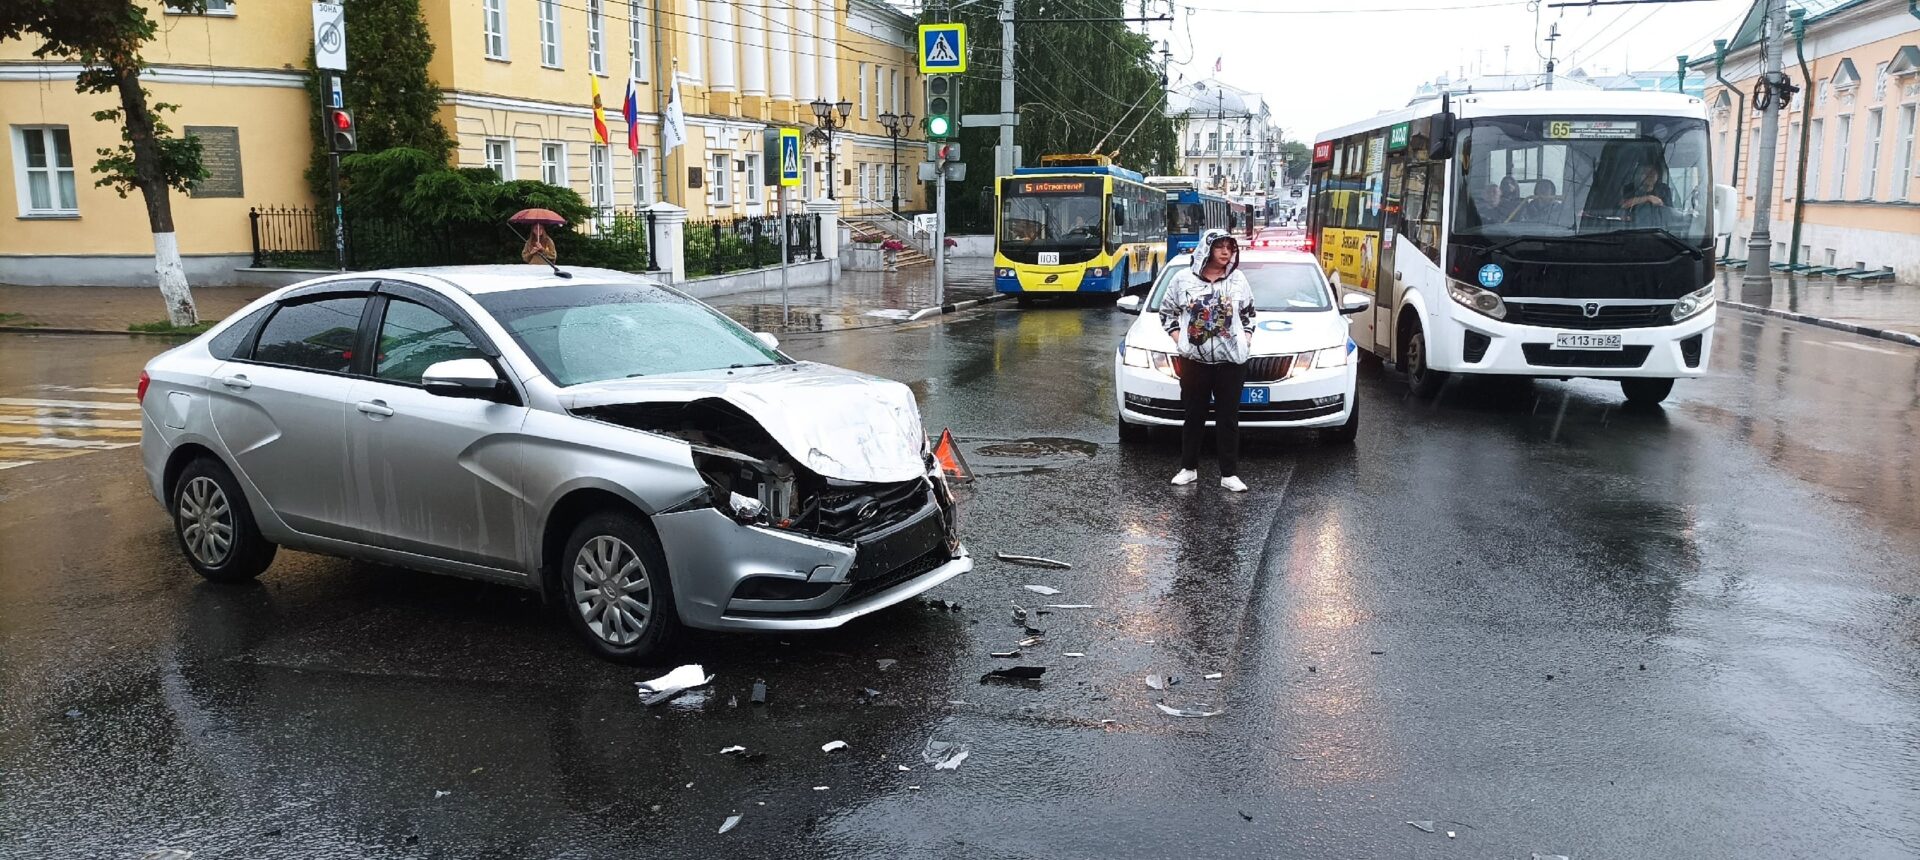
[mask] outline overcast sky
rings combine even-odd
[[[1223,63],[1220,78],[1233,85],[1263,93],[1289,139],[1310,139],[1315,133],[1406,103],[1417,84],[1447,73],[1538,73],[1546,45],[1535,39],[1536,13],[1525,0],[1175,0],[1176,23],[1150,25],[1152,36],[1171,40],[1173,81],[1212,77],[1216,57]],[[1727,38],[1755,0],[1718,0],[1570,9],[1546,8],[1556,0],[1542,0],[1537,11],[1540,39],[1558,22],[1559,72],[1584,67],[1589,73],[1674,68],[1676,55],[1709,56],[1714,38]],[[1167,0],[1148,0],[1148,8],[1166,9]]]

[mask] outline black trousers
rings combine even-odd
[[[1200,449],[1210,411],[1216,426],[1216,445],[1221,477],[1237,475],[1240,399],[1247,370],[1244,364],[1212,364],[1176,359],[1184,416],[1182,438],[1182,469],[1198,469]]]

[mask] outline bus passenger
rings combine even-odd
[[[1551,222],[1556,221],[1561,202],[1555,182],[1546,179],[1535,180],[1532,196],[1526,200],[1507,218],[1511,221]]]

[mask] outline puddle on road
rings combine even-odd
[[[1099,450],[1099,444],[1083,440],[1060,437],[1035,437],[1026,439],[981,442],[966,445],[966,456],[976,475],[983,477],[1043,473],[1073,466],[1091,459]]]

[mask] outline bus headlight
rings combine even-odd
[[[1012,278],[1016,277],[1015,269],[1002,267],[994,269],[996,277],[1007,278]]]
[[[1680,298],[1673,307],[1672,317],[1675,322],[1679,322],[1697,315],[1713,305],[1715,299],[1713,286],[1709,286]]]
[[[1449,294],[1454,301],[1477,312],[1495,319],[1503,319],[1506,314],[1504,303],[1499,294],[1474,286],[1456,281],[1448,280]]]
[[[1107,267],[1090,267],[1085,270],[1085,277],[1098,279],[1108,277],[1111,273],[1111,269]]]

